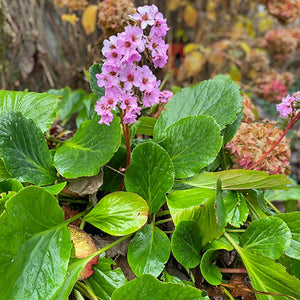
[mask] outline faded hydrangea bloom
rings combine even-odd
[[[142,57],[149,58],[154,68],[162,68],[167,62],[167,52],[168,46],[162,38],[165,36],[168,30],[166,20],[155,5],[150,6],[146,5],[137,9],[137,13],[130,17],[135,21],[135,25],[128,25],[123,32],[111,37],[103,42],[104,46],[102,52],[106,59],[102,67],[102,74],[96,74],[98,87],[105,87],[105,95],[97,103],[95,107],[97,114],[101,116],[99,123],[104,123],[109,125],[113,118],[111,110],[117,107],[123,110],[124,119],[123,120],[125,124],[130,124],[136,121],[136,117],[140,114],[139,100],[143,107],[150,107],[157,103],[165,103],[172,96],[168,93],[163,96],[159,90],[160,82],[152,72],[150,67],[142,64]]]
[[[283,131],[277,127],[274,122],[260,123],[256,122],[248,124],[242,122],[240,127],[235,136],[226,146],[230,153],[230,156],[233,162],[233,169],[248,169],[263,156],[270,146],[274,144],[283,133]],[[257,166],[254,170],[264,171],[270,174],[284,174],[286,175],[290,173],[289,161],[291,153],[289,145],[289,141],[285,136],[278,146],[272,151],[271,155],[267,156],[261,164]]]

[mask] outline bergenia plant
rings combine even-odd
[[[122,32],[105,40],[102,52],[105,58],[103,65],[95,64],[90,69],[90,82],[93,93],[87,94],[82,89],[71,92],[69,88],[39,93],[0,91],[0,300],[51,300],[97,299],[114,300],[207,300],[211,298],[233,299],[240,297],[259,300],[300,299],[299,263],[300,259],[300,212],[295,207],[294,211],[282,213],[272,202],[278,198],[286,200],[299,200],[299,186],[291,187],[291,182],[276,165],[284,160],[275,160],[275,173],[250,170],[248,162],[236,168],[228,153],[228,147],[243,126],[243,99],[239,86],[224,74],[180,90],[174,95],[169,91],[160,91],[160,82],[154,74],[167,63],[167,45],[163,39],[168,30],[166,21],[155,5],[137,8],[137,13],[131,16],[132,24]],[[254,153],[255,142],[260,146],[254,161],[251,155],[251,169],[255,168],[278,144],[286,133],[300,118],[299,104],[300,92],[284,98],[277,108],[282,116],[290,119],[287,128],[279,139],[270,131],[274,124],[265,130],[259,130],[264,124],[252,126],[265,134],[267,138],[248,141],[258,135],[243,136],[243,144]],[[159,103],[164,110],[154,114],[157,118],[149,117],[149,107]],[[64,127],[69,120],[77,119],[73,137]],[[112,265],[125,266],[124,273]],[[126,149],[121,141],[122,126]],[[265,145],[272,147],[264,154]]]

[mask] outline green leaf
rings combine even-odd
[[[137,132],[135,133],[149,136],[153,136],[154,127],[155,125],[157,120],[151,117],[144,116],[138,119],[138,125]]]
[[[286,249],[290,246],[291,242],[291,233],[288,227],[285,222],[278,218],[267,217],[265,218],[256,220],[252,222],[245,232],[241,237],[240,243],[243,248],[269,257],[274,259],[278,259]]]
[[[219,231],[220,230],[226,227],[227,224],[226,219],[226,214],[224,200],[222,196],[222,183],[220,179],[217,180],[216,189],[216,214],[218,226]]]
[[[300,198],[300,186],[293,187],[293,186],[288,190],[284,191],[280,190],[275,191],[273,190],[267,190],[265,193],[265,197],[270,201],[280,201],[297,200],[297,202]]]
[[[173,221],[176,226],[182,220],[195,220],[199,227],[199,231],[202,237],[202,246],[210,242],[214,239],[218,237],[220,234],[216,220],[216,214],[215,205],[216,195],[214,190],[206,189],[197,188],[193,189],[174,191],[167,196],[167,202]]]
[[[35,124],[33,120],[25,118],[21,113],[13,111],[8,112],[3,112],[0,116],[0,155],[3,160],[8,171],[14,177],[23,182],[30,182],[39,185],[44,185],[53,183],[56,179],[56,173],[52,161],[48,147],[42,132]]]
[[[175,175],[173,164],[167,152],[160,146],[152,142],[144,143],[138,146],[133,150],[131,163],[126,171],[125,178],[126,191],[139,194],[144,199],[148,202],[149,208],[149,214],[156,213],[161,206],[165,201],[165,194],[172,188]]]
[[[41,300],[52,299],[63,283],[67,271],[71,245],[69,232],[66,223],[64,223],[64,215],[62,210],[59,206],[57,199],[43,189],[31,186],[23,189],[17,194],[8,200],[6,204],[6,209],[0,217],[0,263],[2,267],[0,269],[0,286],[1,300],[24,299]]]
[[[161,143],[161,146],[164,147],[169,154],[174,164],[176,176],[176,178],[184,178],[193,176],[200,171],[200,169],[212,163],[216,157],[222,145],[222,138],[220,135],[220,128],[213,118],[208,116],[197,116],[195,117],[189,117],[182,119],[175,123],[166,130],[164,139]]]
[[[87,222],[107,233],[117,236],[127,235],[136,231],[140,228],[147,222],[148,214],[148,207],[146,201],[136,194],[125,192],[116,192],[108,195],[101,199],[91,212],[88,213],[83,219]]]
[[[270,210],[267,206],[267,204],[264,197],[264,192],[260,190],[252,189],[251,190],[247,190],[244,194],[245,195],[245,199],[249,208],[254,219],[264,218],[265,217],[274,215],[274,212]]]
[[[112,265],[114,266],[117,264],[110,258],[106,258],[104,253],[100,255],[97,266],[93,266],[94,274],[87,279],[85,281],[88,286],[92,288],[96,296],[104,300],[110,300],[112,295],[113,291],[125,284],[128,281],[120,268],[114,269],[112,271]]]
[[[184,286],[187,285],[194,287],[193,282],[179,279],[178,277],[170,275],[171,274],[168,274],[166,270],[164,270],[162,276],[161,275],[161,279],[163,282],[172,283],[176,283],[184,285]]]
[[[139,300],[200,300],[208,300],[208,297],[204,297],[202,291],[189,286],[184,286],[180,284],[168,283],[164,283],[159,281],[152,276],[153,275],[145,274],[131,281],[130,281],[118,289],[113,292],[111,300],[122,300],[126,299]]]
[[[269,292],[273,293],[284,294],[277,296],[255,294],[258,300],[289,300],[291,299],[282,295],[288,295],[299,299],[300,295],[300,280],[293,276],[289,274],[283,266],[276,262],[272,259],[239,247],[236,244],[235,247],[241,257],[246,268],[252,284],[254,290],[265,292]]]
[[[63,120],[65,120],[71,117],[73,113],[77,112],[82,108],[84,99],[85,99],[86,95],[85,91],[81,89],[78,89],[71,93],[70,97],[68,99],[64,104],[62,107],[62,108],[58,115]]]
[[[24,116],[33,120],[38,127],[44,132],[51,126],[54,121],[58,104],[60,97],[56,95],[50,95],[46,93],[20,92],[0,90],[0,112],[12,111],[21,112]]]
[[[90,76],[90,85],[93,92],[97,98],[98,99],[100,99],[105,94],[105,90],[102,86],[101,89],[97,84],[97,78],[94,76],[97,74],[101,74],[102,72],[102,67],[99,63],[95,63],[97,64],[92,65],[89,70]]]
[[[61,287],[55,297],[54,300],[68,300],[73,288],[75,284],[78,279],[81,272],[89,261],[91,260],[90,256],[81,259],[77,258],[74,256],[75,257],[71,257],[66,276],[64,281]]]
[[[230,242],[223,236],[222,236],[218,239],[213,240],[210,244],[207,244],[204,248],[205,250],[212,249],[217,250],[224,249],[228,251],[232,251],[234,248]],[[238,245],[239,241],[239,236],[236,234],[230,234],[231,237]]]
[[[214,260],[218,257],[218,252],[212,249],[209,249],[204,253],[202,257],[200,266],[201,272],[206,281],[212,285],[219,285],[222,281],[222,275],[219,268],[211,262]]]
[[[2,159],[0,157],[0,180],[2,180],[7,179],[12,177],[11,174],[9,174],[6,168]]]
[[[186,268],[193,268],[197,266],[200,262],[201,257],[200,256],[200,252],[202,243],[202,239],[197,222],[193,220],[183,220],[178,223],[172,236],[172,243],[171,241],[172,252],[176,260]]]
[[[226,194],[224,198],[224,202],[226,213],[226,221],[230,224],[235,227],[239,227],[244,224],[244,223],[247,219],[249,212],[249,210],[246,202],[243,195],[242,194],[235,191],[231,191],[229,190]]]
[[[67,182],[66,181],[64,182],[58,183],[53,185],[47,186],[42,187],[51,194],[54,195],[55,195],[59,194],[64,188],[66,186]]]
[[[126,167],[126,149],[122,147],[120,147],[109,162],[103,167],[103,184],[100,189],[109,192],[113,192],[118,191],[119,188],[121,183],[124,176],[123,176],[119,173],[113,170],[113,169],[120,170]]]
[[[228,124],[224,130],[223,130],[222,134],[224,138],[223,139],[223,144],[225,145],[230,141],[231,141],[234,136],[239,128],[241,124],[241,120],[243,119],[243,112],[241,111],[237,116],[237,117],[233,123],[232,124]]]
[[[95,113],[94,108],[95,102],[94,104],[95,96],[92,92],[91,94],[87,95],[83,101],[83,107],[79,112],[76,118],[76,124],[77,128],[79,128],[81,123],[88,120],[93,119],[93,114]]]
[[[273,216],[281,219],[286,223],[289,228],[292,235],[292,239],[290,247],[285,250],[285,254],[290,257],[293,258],[300,260],[300,212],[293,212],[291,213],[280,214]]]
[[[170,254],[170,243],[169,239],[166,234],[157,227],[152,224],[148,224],[136,233],[134,237],[131,241],[128,248],[128,253],[127,257],[129,265],[132,270],[136,276],[140,276],[145,273],[150,274],[156,277],[162,272],[164,268],[164,264],[168,261]]]
[[[7,179],[0,181],[0,193],[7,193],[11,191],[13,191],[17,192],[23,188],[23,186],[18,180],[11,178],[9,179]]]
[[[101,166],[108,162],[119,147],[121,138],[121,131],[119,123],[119,119],[115,116],[110,126],[103,124],[98,124],[96,119],[90,120],[82,123],[72,139],[66,141],[64,145],[59,148],[56,153],[54,159],[55,164],[60,174],[61,174],[66,178],[74,178],[86,176],[92,176],[98,174]]]
[[[166,106],[166,110],[162,112],[155,126],[154,133],[154,138],[158,140],[162,139],[165,134],[165,131],[172,125],[184,118],[191,116],[197,116],[204,115],[213,117],[223,130],[227,124],[232,124],[237,117],[237,114],[241,112],[242,108],[242,97],[239,91],[239,86],[235,84],[230,80],[225,80],[215,79],[213,80],[203,81],[191,87],[182,89],[179,93],[175,94]]]
[[[180,181],[191,186],[206,188],[215,188],[216,186],[217,179],[220,178],[222,182],[222,186],[223,190],[226,189],[234,190],[251,189],[285,189],[290,182],[290,181],[286,176],[282,175],[270,175],[264,172],[258,171],[237,169],[210,173],[201,173],[193,178],[189,180]]]

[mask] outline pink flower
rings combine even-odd
[[[122,98],[121,104],[120,107],[121,108],[124,110],[128,109],[129,108],[136,108],[138,106],[137,103],[137,97],[132,96],[131,94],[125,93]]]
[[[144,5],[146,6],[140,7],[136,10],[139,12],[135,14],[131,17],[135,20],[140,24],[141,28],[144,29],[149,25],[152,26],[154,23],[155,16],[158,11],[158,8],[154,5],[150,6]]]
[[[160,85],[160,81],[157,81],[155,88],[151,90],[146,90],[144,94],[143,101],[143,106],[146,107],[150,107],[159,102],[159,91],[158,86]]]
[[[159,12],[156,16],[155,22],[150,31],[150,36],[154,36],[161,37],[165,36],[167,32],[169,29],[167,25],[167,23],[166,19],[164,19],[162,14],[160,13]]]
[[[282,117],[286,118],[290,114],[291,114],[293,110],[293,105],[292,107],[293,102],[297,99],[293,96],[288,95],[284,98],[283,98],[281,103],[277,105],[276,104],[276,108]]]
[[[145,49],[145,43],[144,39],[143,30],[140,28],[136,26],[129,26],[125,27],[125,32],[127,36],[128,39],[137,47],[140,52],[143,52]]]
[[[97,74],[95,75],[97,79],[97,85],[100,87],[104,87],[108,88],[113,86],[117,86],[119,85],[119,81],[118,74],[119,68],[111,65],[107,65],[106,62],[102,67],[102,72],[101,74]]]
[[[99,124],[103,124],[104,123],[109,126],[110,123],[113,119],[113,115],[111,111],[109,106],[108,106],[104,103],[101,101],[97,101],[95,108],[96,113],[101,116],[101,118],[99,122]]]
[[[102,53],[106,58],[106,53],[111,51],[112,49],[116,49],[117,37],[115,36],[110,36],[108,41],[106,38],[103,42],[104,47],[102,49]]]
[[[135,122],[138,114],[139,116],[140,114],[140,112],[141,108],[139,107],[134,107],[136,108],[131,108],[127,110],[126,109],[126,113],[124,117],[124,124],[131,124]]]
[[[134,85],[135,86],[138,87],[140,84],[138,80],[137,79],[137,74],[138,76],[137,70],[134,65],[129,65],[125,67],[120,71],[120,79],[123,83],[124,81],[124,89],[127,91],[132,89]]]
[[[139,66],[138,71],[137,79],[139,82],[139,87],[140,91],[151,90],[155,87],[156,82],[156,78],[151,71],[148,66],[144,65],[141,69]]]
[[[121,58],[122,58],[121,54],[118,49],[112,49],[111,51],[107,52],[106,53],[106,59],[107,57],[106,64],[109,65],[116,66],[120,66],[121,62]]]

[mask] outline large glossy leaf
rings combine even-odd
[[[197,188],[188,190],[176,191],[170,193],[167,197],[167,201],[174,224],[176,225],[182,220],[194,220],[197,222],[202,238],[202,245],[204,245],[211,241],[220,235],[220,231],[218,231],[218,226],[216,220],[216,214],[215,205],[216,195],[214,190],[206,189]]]
[[[143,143],[135,148],[132,154],[131,166],[126,170],[125,181],[126,191],[136,193],[148,202],[150,214],[156,213],[161,206],[165,201],[165,194],[172,188],[175,175],[173,164],[167,152],[157,144],[151,142],[149,143]]]
[[[216,157],[222,145],[222,138],[220,134],[220,128],[213,118],[208,116],[196,116],[194,117],[189,117],[182,119],[175,123],[166,130],[164,140],[160,143],[168,152],[174,164],[176,176],[176,178],[184,178],[193,176],[200,171],[200,169],[212,163]]]
[[[56,95],[51,95],[44,93],[22,92],[8,91],[0,90],[0,112],[11,111],[16,111],[21,112],[24,116],[33,120],[38,127],[40,127],[43,132],[47,130],[52,124],[55,118],[56,111],[57,107],[60,97]]]
[[[216,79],[212,80],[204,81],[191,87],[183,89],[173,97],[166,106],[166,110],[162,112],[155,126],[154,133],[154,138],[158,140],[164,137],[166,129],[178,121],[186,117],[203,115],[212,116],[220,126],[222,130],[228,124],[233,123],[236,118],[238,113],[242,110],[242,98],[239,91],[239,87],[230,80],[225,80]]]
[[[3,112],[0,116],[0,155],[4,162],[9,173],[20,181],[33,183],[39,185],[52,184],[56,179],[56,174],[44,136],[42,132],[31,119],[26,118],[19,112],[9,111],[11,112]]]
[[[228,191],[225,196],[224,198],[224,202],[226,213],[226,221],[230,224],[235,227],[239,227],[244,224],[244,223],[247,219],[249,211],[248,207],[243,195],[242,194],[235,191]]]
[[[125,284],[128,281],[120,268],[112,269],[112,265],[114,266],[117,264],[110,258],[106,258],[104,252],[99,258],[97,266],[93,266],[94,274],[85,281],[88,286],[92,288],[96,296],[104,300],[110,300],[112,295],[113,291]]]
[[[212,249],[209,249],[204,253],[202,257],[200,266],[201,272],[203,276],[207,282],[213,285],[218,285],[221,283],[222,279],[222,275],[218,267],[211,262],[216,259],[218,256],[218,252]]]
[[[75,178],[85,176],[91,176],[96,175],[99,171],[101,166],[108,162],[119,147],[121,138],[121,131],[119,123],[119,119],[115,116],[110,126],[103,124],[98,124],[96,119],[90,120],[82,123],[73,138],[65,142],[65,144],[58,149],[55,155],[54,160],[56,166],[60,174],[67,178]]]
[[[122,300],[126,299],[143,300],[208,300],[208,297],[203,296],[203,292],[201,290],[188,286],[184,286],[180,284],[168,283],[164,283],[159,281],[152,276],[153,275],[145,274],[140,277],[131,281],[130,281],[115,291],[112,295],[112,300]]]
[[[217,172],[209,173],[201,173],[193,178],[189,180],[182,180],[183,183],[193,186],[207,188],[215,188],[216,186],[217,179],[220,178],[222,182],[222,188],[225,189],[235,190],[248,189],[285,189],[290,182],[290,181],[286,176],[282,175],[270,175],[264,172],[258,171],[236,169],[238,170],[229,170]]]
[[[202,239],[197,222],[193,220],[183,220],[178,223],[172,236],[172,243],[171,241],[172,252],[177,261],[185,267],[188,268],[193,268],[197,266],[200,262],[200,252],[202,243]]]
[[[290,246],[291,242],[291,233],[288,227],[285,222],[278,218],[268,217],[266,218],[260,219],[253,221],[242,236],[240,242],[241,246],[246,249],[259,253],[274,259],[278,259],[286,249]]]
[[[148,224],[135,234],[134,238],[131,241],[128,248],[128,254],[127,256],[129,265],[132,270],[136,276],[139,276],[146,273],[151,274],[156,277],[162,272],[164,268],[164,264],[168,261],[170,254],[170,243],[169,239],[166,234],[157,227],[152,224]]]
[[[27,299],[38,300],[43,299],[52,299],[63,283],[67,271],[71,245],[69,232],[66,223],[64,223],[64,215],[62,210],[59,206],[57,199],[42,188],[34,187],[26,187],[6,202],[6,208],[0,218],[0,262],[1,266],[0,271],[0,296],[1,300]]]
[[[292,235],[292,239],[290,247],[286,249],[285,254],[292,258],[294,258],[300,260],[300,212],[291,212],[293,213],[288,213],[275,215],[275,217],[277,217],[281,219],[286,223],[290,230]]]
[[[251,281],[251,283],[254,289],[259,291],[266,292],[277,293],[292,296],[299,300],[300,294],[300,280],[293,276],[289,274],[283,266],[276,262],[272,259],[247,250],[241,248],[237,248],[238,252],[240,255],[244,263]],[[257,300],[290,300],[291,298],[286,297],[282,295],[277,296],[256,294]]]
[[[135,232],[147,222],[148,214],[148,207],[146,201],[139,196],[139,195],[127,192],[116,192],[108,195],[101,199],[91,212],[88,213],[83,219],[103,231],[112,235],[119,236],[126,235]]]

